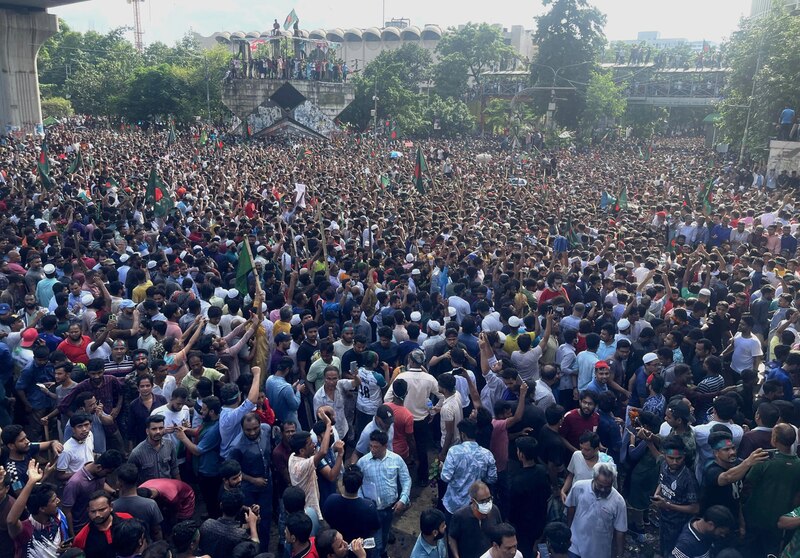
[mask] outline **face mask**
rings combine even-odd
[[[479,503],[477,504],[477,508],[479,512],[483,515],[488,515],[492,509],[493,507],[493,502],[489,501],[490,502]]]
[[[445,533],[443,532],[436,532],[438,533],[434,536],[434,540],[441,540],[445,535]]]

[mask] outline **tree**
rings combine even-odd
[[[500,28],[484,23],[479,24],[469,23],[459,29],[451,28],[442,38],[436,48],[439,59],[435,72],[437,93],[441,96],[459,98],[466,92],[470,83],[480,87],[482,81],[481,73],[493,69],[499,69],[505,65],[509,65],[514,55],[512,48],[504,42]]]
[[[57,118],[62,118],[71,116],[75,113],[69,100],[61,97],[53,97],[41,100],[42,118],[52,117]]]
[[[623,92],[624,87],[615,83],[610,72],[594,71],[591,77],[586,92],[585,108],[581,120],[581,128],[582,136],[589,137],[595,127],[599,125],[604,119],[614,121],[623,115],[627,104]]]
[[[607,18],[586,0],[543,0],[543,4],[550,7],[548,12],[536,18],[536,30],[534,34],[534,42],[539,49],[531,69],[533,82],[538,86],[575,87],[574,91],[555,91],[557,97],[566,99],[558,102],[558,123],[564,126],[575,127],[579,121],[585,105],[585,98],[583,94],[606,42],[603,30]],[[551,99],[548,91],[536,95],[539,111],[543,112]]]
[[[739,148],[745,135],[745,126],[749,125],[747,135],[744,141],[745,150],[753,153],[766,148],[768,139],[775,136],[777,120],[781,110],[787,106],[796,108],[800,99],[796,88],[798,68],[800,68],[800,51],[795,48],[796,37],[800,34],[800,18],[788,14],[782,3],[776,1],[771,12],[759,18],[742,19],[739,27],[725,47],[727,60],[725,65],[731,68],[719,107],[723,119],[722,134],[726,141]],[[748,106],[750,115],[749,124],[747,122]]]
[[[652,105],[636,104],[628,104],[623,119],[624,125],[632,127],[633,136],[639,138],[650,138],[658,128],[660,123],[664,122],[669,114],[666,108]]]
[[[122,101],[122,107],[126,116],[133,120],[148,120],[154,117],[174,116],[177,120],[187,121],[194,115],[193,104],[186,93],[189,89],[190,85],[188,69],[174,65],[161,64],[155,67],[146,67],[138,69],[133,76],[125,97]]]
[[[374,106],[373,96],[378,96],[377,120],[381,122],[388,118],[394,120],[404,134],[414,134],[423,132],[427,126],[423,113],[424,109],[419,91],[419,84],[430,79],[432,63],[430,53],[417,45],[408,43],[395,50],[381,52],[378,57],[368,64],[362,73],[352,80],[355,88],[355,99],[339,118],[343,121],[354,125],[361,130],[372,124],[373,119],[370,113]]]
[[[434,124],[438,119],[439,129],[442,135],[449,136],[457,136],[471,133],[474,130],[475,120],[468,107],[463,101],[455,99],[443,99],[437,96],[433,96],[427,106],[425,112],[425,121],[431,124],[431,129],[433,129]]]

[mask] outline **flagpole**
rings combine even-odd
[[[250,260],[253,264],[253,271],[255,276],[256,282],[256,296],[260,295],[262,291],[259,274],[256,270],[255,266],[255,262],[252,254],[250,245],[249,244],[249,240],[246,235],[244,241],[247,253]],[[258,309],[260,312],[260,307]]]

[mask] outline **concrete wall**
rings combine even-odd
[[[294,80],[288,80],[237,79],[223,86],[223,102],[235,115],[241,119],[256,111],[258,107],[265,103],[269,103],[270,96],[274,93],[285,83],[289,83],[309,101],[321,109],[323,113],[332,118],[337,117],[354,99],[354,87],[350,84]]]
[[[0,134],[34,133],[41,129],[42,118],[38,83],[37,56],[41,44],[58,30],[57,16],[41,11],[32,11],[7,7],[0,9]]]
[[[768,165],[767,169],[775,169],[779,173],[784,170],[800,172],[800,142],[792,142],[773,140],[770,143]]]

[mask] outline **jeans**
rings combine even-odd
[[[272,516],[272,486],[271,483],[268,487],[257,491],[247,489],[243,490],[244,500],[245,505],[249,505],[258,504],[260,508],[260,518],[258,528],[260,547],[260,552],[267,552],[269,547],[271,522]]]
[[[390,506],[377,512],[381,527],[376,532],[374,536],[376,545],[375,548],[375,556],[385,555],[387,551],[386,548],[388,542],[388,538],[394,514],[393,506]]]

